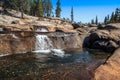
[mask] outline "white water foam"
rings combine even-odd
[[[47,54],[51,52],[51,50],[37,50],[35,51],[31,51],[34,53],[40,53]]]
[[[64,57],[65,53],[63,50],[59,49],[53,49],[49,50],[41,50],[33,51],[33,53],[37,53],[46,54],[50,54],[60,57]]]
[[[51,51],[53,55],[59,56],[60,57],[64,57],[65,53],[63,50],[59,49],[52,49]]]

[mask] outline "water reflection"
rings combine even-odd
[[[91,71],[97,66],[104,62],[108,55],[104,54],[105,55],[97,55],[91,54],[87,51],[66,51],[65,56],[63,57],[58,57],[54,55],[50,54],[36,54],[32,53],[22,54],[12,55],[0,58],[0,80],[34,80],[82,80],[90,80],[91,76],[92,78]],[[98,56],[103,56],[99,58]]]

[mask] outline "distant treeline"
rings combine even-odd
[[[111,12],[113,13],[110,15],[105,16],[103,23],[104,24],[115,23],[119,23],[120,21],[120,8],[116,8],[115,12]],[[91,23],[88,24],[94,24],[98,25],[99,24],[98,19],[97,15],[95,20],[93,19],[92,18]]]
[[[107,15],[104,20],[104,24],[115,23],[119,23],[120,21],[120,8],[116,8],[115,12],[111,12],[113,13],[111,15]]]
[[[47,17],[54,16],[54,13],[52,12],[53,6],[51,0],[0,0],[0,6],[2,6],[3,10],[6,11],[8,10],[6,9],[13,9],[18,11],[22,11],[20,12],[24,13],[34,16],[43,17]],[[57,8],[56,6],[55,13],[56,17],[60,17],[61,9],[60,4],[60,0],[59,0],[56,2]]]

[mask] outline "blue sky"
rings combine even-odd
[[[61,9],[62,7],[61,17],[70,18],[71,7],[73,6],[74,10],[74,20],[77,22],[81,21],[82,22],[87,23],[85,22],[89,22],[92,20],[90,19],[95,19],[96,16],[98,16],[99,22],[102,22],[103,21],[105,16],[112,13],[117,7],[120,7],[120,0],[60,0],[61,2]],[[52,0],[54,9],[52,10],[55,10],[57,0]]]

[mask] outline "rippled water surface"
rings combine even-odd
[[[0,80],[89,80],[93,77],[93,73],[96,68],[101,64],[105,62],[105,61],[109,55],[101,52],[89,51],[82,51],[74,50],[72,51],[66,51],[64,57],[61,57],[55,56],[51,54],[42,54],[36,53],[38,54],[32,53],[20,54],[7,56],[5,57],[1,57],[0,60]]]

